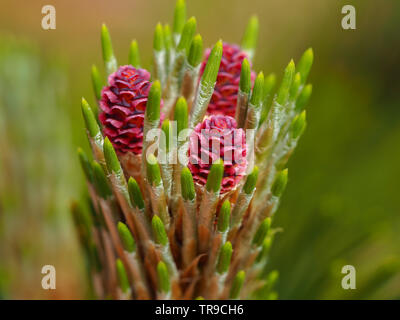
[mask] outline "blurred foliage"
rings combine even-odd
[[[285,230],[275,236],[269,270],[279,270],[277,288],[280,299],[400,298],[400,203],[397,194],[400,189],[400,90],[399,71],[400,43],[398,32],[400,25],[400,2],[396,0],[377,2],[358,0],[350,1],[357,9],[357,30],[345,31],[341,29],[341,8],[348,1],[282,0],[230,0],[188,0],[188,15],[195,15],[206,47],[220,39],[238,43],[249,15],[257,13],[260,19],[260,37],[254,67],[267,73],[281,70],[291,57],[296,59],[310,45],[315,51],[315,63],[309,79],[314,85],[310,106],[307,111],[308,127],[289,165],[289,183],[273,226]],[[143,65],[148,68],[151,60],[152,34],[156,22],[170,19],[173,0],[127,1],[52,1],[57,10],[57,30],[44,32],[40,27],[41,1],[5,0],[6,4],[0,13],[0,28],[38,43],[41,50],[35,50],[33,62],[15,61],[10,73],[15,79],[1,82],[1,159],[12,156],[16,168],[24,168],[19,175],[30,177],[31,183],[14,187],[9,176],[12,170],[1,172],[1,189],[2,207],[5,198],[8,207],[14,206],[13,215],[30,212],[30,202],[20,202],[22,190],[39,205],[54,208],[46,216],[59,216],[61,220],[49,218],[10,219],[1,207],[0,292],[12,296],[14,281],[9,277],[10,261],[17,261],[23,254],[28,255],[35,241],[17,239],[29,249],[3,242],[5,232],[17,238],[16,229],[31,240],[34,227],[52,240],[36,248],[48,262],[45,250],[60,251],[65,242],[75,243],[75,234],[70,228],[67,202],[80,186],[81,176],[72,145],[81,145],[85,138],[79,106],[80,96],[93,97],[90,80],[90,68],[93,62],[100,66],[100,26],[103,21],[110,27],[114,48],[120,63],[127,63],[129,44],[134,37],[138,40]],[[357,272],[357,290],[342,290],[341,285],[341,267],[346,264],[355,265]],[[37,57],[48,60],[55,52],[60,53],[69,65],[63,69],[43,68]],[[83,275],[81,259],[76,259],[73,265],[61,260],[53,263],[68,270],[77,282]],[[25,264],[21,272],[26,280],[41,271]],[[29,160],[29,153],[35,153],[44,147],[39,160]],[[80,297],[83,290],[76,288],[73,297]],[[43,172],[56,171],[56,177],[51,173],[43,180]],[[31,289],[40,291],[39,282]],[[39,75],[33,78],[33,71],[39,69]],[[8,110],[8,118],[3,117],[4,110]],[[45,192],[40,190],[46,186],[51,188]],[[5,142],[9,151],[3,152]],[[35,209],[41,216],[45,211]],[[13,250],[13,259],[8,258]]]
[[[400,221],[399,212],[400,206],[394,194],[400,189],[399,173],[400,149],[394,147],[400,140],[400,119],[390,125],[380,113],[383,109],[373,108],[380,103],[379,93],[365,88],[355,93],[352,84],[357,81],[350,75],[336,79],[332,78],[319,81],[308,118],[309,125],[296,153],[290,164],[290,181],[275,223],[286,231],[278,235],[272,251],[272,267],[279,269],[281,274],[279,288],[282,298],[398,298],[400,285],[399,234]],[[347,264],[356,266],[358,290],[351,292],[341,289],[341,268]],[[380,277],[383,271],[385,280],[374,282],[374,277]],[[314,108],[315,101],[324,101]],[[386,290],[378,290],[385,286]]]
[[[0,298],[54,298],[77,297],[74,287],[78,284],[69,255],[76,256],[76,249],[68,209],[68,201],[73,193],[78,181],[71,165],[72,142],[70,136],[71,129],[66,112],[66,96],[67,86],[64,69],[55,61],[42,61],[39,56],[39,50],[25,41],[18,41],[10,36],[1,36],[0,41],[0,230]],[[55,265],[58,291],[46,291],[41,288],[42,268],[46,264]]]
[[[336,38],[333,43],[325,40],[320,33],[313,36],[312,43],[316,53],[316,63],[311,76],[315,88],[307,114],[308,127],[289,166],[290,181],[275,223],[285,230],[277,236],[273,247],[270,269],[279,269],[281,277],[277,285],[281,299],[400,299],[400,203],[396,197],[400,187],[400,147],[400,84],[397,78],[399,71],[400,43],[397,32],[399,26],[400,2],[390,1],[381,3],[380,10],[374,12],[375,5],[353,1],[357,9],[357,31],[332,30],[323,23],[324,35]],[[354,265],[357,271],[357,290],[342,290],[341,285],[341,268],[347,264]]]

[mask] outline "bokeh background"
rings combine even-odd
[[[400,299],[400,147],[400,2],[396,0],[371,1],[263,0],[187,0],[188,14],[196,16],[199,30],[208,47],[220,38],[229,42],[239,42],[248,18],[256,12],[260,20],[260,36],[254,67],[267,73],[275,72],[280,79],[284,67],[291,58],[297,60],[306,48],[313,47],[316,60],[309,79],[313,84],[313,95],[307,112],[308,124],[307,130],[289,164],[290,182],[273,225],[284,230],[276,236],[269,265],[270,270],[278,270],[280,275],[276,288],[281,299]],[[117,58],[121,64],[127,63],[129,43],[133,39],[138,39],[143,65],[150,66],[153,31],[157,22],[171,22],[174,0],[121,1],[62,0],[2,0],[0,15],[0,298],[88,298],[85,263],[79,249],[69,210],[71,199],[79,199],[85,188],[76,155],[76,146],[87,146],[80,110],[81,95],[94,103],[90,79],[90,67],[94,63],[101,67],[100,26],[104,21],[110,29]],[[41,288],[41,267],[47,264],[55,265],[57,272],[57,289],[46,291]],[[341,7],[346,4],[353,4],[357,11],[357,30],[341,29]],[[354,265],[357,271],[357,290],[341,289],[341,267],[347,264]],[[56,6],[56,30],[41,29],[41,7],[47,4]]]

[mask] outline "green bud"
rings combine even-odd
[[[165,24],[163,28],[163,39],[165,51],[165,66],[166,78],[169,73],[173,63],[172,59],[174,58],[171,52],[171,51],[174,47],[174,43],[169,25]]]
[[[226,273],[228,270],[230,265],[232,253],[233,249],[232,248],[231,242],[227,241],[221,248],[217,265],[217,272],[221,274]]]
[[[160,113],[161,91],[161,85],[159,80],[157,80],[153,82],[149,92],[148,99],[145,112],[146,119],[151,122],[156,121],[160,118]]]
[[[101,166],[97,161],[93,161],[92,164],[92,168],[94,180],[94,184],[97,192],[99,196],[105,199],[111,196],[112,192],[110,187],[106,176]]]
[[[253,106],[257,108],[262,106],[263,97],[264,91],[264,74],[261,72],[260,72],[257,77],[255,81],[251,97],[250,102]]]
[[[233,281],[230,293],[230,299],[237,299],[239,296],[240,291],[244,283],[245,277],[246,275],[244,271],[242,270],[236,274],[236,275]]]
[[[130,231],[126,224],[122,223],[123,222],[118,222],[117,229],[118,227],[118,232],[123,246],[126,251],[131,253],[135,251],[136,249],[136,244],[131,232]]]
[[[197,34],[193,39],[190,46],[188,57],[188,61],[189,65],[193,67],[197,67],[200,63],[202,61],[203,51],[203,43],[202,38],[200,34]]]
[[[130,177],[128,181],[128,189],[130,197],[130,199],[133,205],[137,207],[140,210],[144,209],[144,202],[140,188],[136,180],[132,177]]]
[[[218,193],[220,189],[223,176],[224,172],[224,165],[222,159],[219,159],[212,164],[209,174],[207,178],[206,187],[207,191],[210,192]]]
[[[164,224],[160,218],[156,215],[154,215],[152,219],[152,225],[153,233],[155,237],[156,243],[164,246],[167,245],[168,241],[168,238],[165,229]]]
[[[304,110],[303,112],[295,117],[292,122],[291,129],[290,128],[292,139],[296,139],[300,136],[301,136],[305,129],[306,125],[306,111]]]
[[[264,100],[267,99],[268,95],[270,94],[276,83],[276,75],[273,73],[272,73],[265,77],[264,82]]]
[[[284,105],[287,101],[289,93],[290,88],[292,83],[293,77],[295,70],[295,65],[293,60],[291,60],[285,70],[281,85],[279,89],[277,97],[277,101],[280,105]]]
[[[131,43],[129,53],[129,64],[136,68],[139,68],[140,66],[140,56],[139,51],[138,44],[136,40],[133,40]]]
[[[281,171],[276,175],[275,180],[272,186],[271,191],[272,195],[278,197],[280,197],[285,189],[287,183],[288,177],[288,169],[285,169]]]
[[[99,227],[104,227],[106,228],[105,220],[104,219],[104,215],[101,214],[101,211],[100,213],[96,212],[96,210],[94,207],[93,202],[89,195],[90,194],[86,194],[84,198],[86,198],[84,200],[86,203],[92,222],[93,220],[93,224],[96,228]]]
[[[153,154],[149,154],[146,162],[147,174],[147,178],[149,182],[152,186],[159,186],[161,183],[161,176],[159,164],[158,165],[157,159]]]
[[[83,97],[81,101],[82,112],[84,119],[86,127],[91,138],[92,137],[93,138],[100,134],[101,134],[99,126],[96,120],[96,118],[92,110],[87,102]]]
[[[180,97],[177,102],[175,107],[174,114],[174,118],[177,123],[177,132],[178,134],[183,130],[188,128],[188,108],[186,100],[184,97]]]
[[[301,81],[303,85],[307,80],[310,71],[313,63],[314,56],[312,48],[308,48],[303,54],[298,64],[298,65],[297,69],[301,76]]]
[[[197,296],[195,300],[204,300],[204,297],[200,296],[198,296],[198,298]]]
[[[311,84],[307,84],[303,89],[298,98],[296,102],[296,110],[299,111],[303,110],[308,103],[311,95],[312,93],[312,86]]]
[[[170,291],[170,282],[168,270],[164,262],[162,261],[160,261],[157,266],[158,283],[159,291],[164,292],[166,293]]]
[[[104,140],[103,149],[103,151],[106,163],[107,168],[110,173],[114,173],[119,174],[122,170],[116,153],[114,148],[112,144],[109,140],[107,136]]]
[[[257,246],[257,247],[262,245],[264,240],[266,237],[270,229],[271,221],[272,220],[268,217],[264,219],[255,234],[253,240],[253,244]]]
[[[221,232],[226,232],[228,228],[230,223],[231,209],[231,203],[228,201],[230,200],[225,200],[220,209],[219,215],[218,218],[218,231]]]
[[[245,58],[242,63],[241,68],[240,80],[239,87],[242,93],[250,94],[251,86],[251,70],[249,61]]]
[[[249,195],[252,193],[256,186],[259,170],[257,166],[256,165],[253,169],[253,171],[248,175],[245,183],[243,187],[244,192]]]
[[[85,153],[82,148],[78,148],[77,152],[82,169],[88,182],[93,182],[93,174],[91,166],[89,161]]]
[[[109,74],[116,71],[117,69],[117,63],[114,55],[111,40],[111,36],[110,38],[109,32],[105,24],[102,25],[101,34],[101,42],[102,46],[103,58],[107,73]]]
[[[270,288],[274,286],[276,283],[279,277],[279,272],[276,270],[272,270],[267,276],[266,282]]]
[[[189,125],[192,129],[198,122],[202,121],[207,109],[208,105],[213,93],[222,56],[222,42],[221,40],[216,43],[211,51],[208,59],[202,76],[200,81],[200,85],[197,91],[195,100],[191,110],[191,115]]]
[[[269,102],[269,98],[271,95],[272,90],[275,86],[276,82],[276,77],[274,73],[270,73],[267,77],[264,78],[264,86],[263,101],[263,105],[261,113],[260,120],[259,124],[263,123],[267,118],[269,110],[271,106]]]
[[[166,24],[165,26],[164,24],[163,32],[164,40],[163,38],[164,44],[164,46],[167,51],[171,49],[173,45],[173,42],[170,28],[168,24]]]
[[[128,277],[124,266],[121,260],[117,258],[116,263],[116,267],[119,285],[122,291],[122,292],[127,293],[130,287]]]
[[[216,81],[220,64],[222,56],[222,51],[223,47],[222,42],[220,39],[214,46],[210,53],[205,69],[203,75],[201,79],[202,84],[207,85],[214,85]]]
[[[161,24],[162,23],[158,23],[155,29],[154,37],[153,42],[153,49],[158,52],[164,49],[164,43],[163,28]]]
[[[164,133],[165,138],[165,142],[160,142],[160,146],[163,147],[165,146],[165,150],[167,153],[170,149],[170,130],[171,126],[170,125],[170,121],[167,119],[165,119],[162,124],[161,128],[163,133]]]
[[[291,88],[290,89],[290,98],[291,100],[295,100],[297,97],[299,89],[301,85],[301,76],[299,72],[297,72],[294,77]]]
[[[89,244],[90,239],[92,236],[92,228],[94,224],[93,220],[91,216],[85,206],[83,209],[83,205],[75,201],[73,201],[70,206],[70,210],[72,214],[73,220],[78,231],[79,237],[82,242],[85,246]]]
[[[176,34],[181,34],[184,28],[186,17],[186,5],[184,0],[177,0],[174,13],[173,26],[173,33]]]
[[[264,122],[268,115],[269,110],[271,105],[269,102],[269,98],[274,87],[275,87],[276,81],[276,74],[272,73],[265,77],[264,82],[263,102],[263,106],[260,118],[260,124]]]
[[[269,252],[272,242],[272,238],[270,237],[266,237],[263,242],[261,250],[256,259],[257,264],[258,263],[265,259],[267,256]]]
[[[190,171],[187,167],[182,168],[181,177],[181,182],[182,196],[184,200],[188,201],[193,201],[195,198],[196,194],[192,175]]]
[[[103,82],[98,70],[96,66],[94,65],[92,65],[91,72],[91,77],[92,81],[93,89],[95,93],[96,99],[99,100],[101,99],[101,93],[103,86]]]
[[[177,47],[177,51],[184,51],[188,52],[191,43],[194,35],[196,31],[196,25],[197,23],[195,18],[191,17],[186,23],[184,26],[180,40],[180,41]]]
[[[244,34],[242,41],[242,48],[243,50],[252,52],[255,50],[257,43],[259,27],[259,22],[257,16],[252,16],[249,21]]]

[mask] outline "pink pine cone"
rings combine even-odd
[[[120,66],[117,71],[110,75],[108,79],[109,85],[103,88],[100,103],[101,112],[99,118],[103,125],[103,134],[108,137],[117,151],[121,153],[132,152],[139,155],[142,151],[143,126],[145,111],[149,90],[151,86],[150,79],[150,73],[144,69],[137,69],[130,65]]]
[[[246,58],[249,59],[246,53],[240,50],[239,46],[231,44],[224,43],[222,57],[220,66],[214,91],[207,110],[208,114],[221,115],[227,115],[233,117],[235,117],[237,98],[239,87],[241,68],[242,61]],[[200,75],[202,75],[204,71],[211,49],[207,49],[200,70]],[[256,75],[252,70],[251,77],[252,83],[254,80]]]
[[[194,181],[198,184],[204,186],[206,182],[212,163],[221,158],[224,162],[224,175],[221,188],[221,194],[233,190],[245,173],[247,164],[246,157],[247,147],[244,129],[237,129],[236,120],[230,116],[214,115],[205,118],[203,122],[198,124],[195,128],[190,137],[189,152],[189,162],[188,166],[193,176]]]

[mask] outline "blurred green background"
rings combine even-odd
[[[308,124],[307,130],[289,164],[290,182],[274,222],[275,226],[284,228],[273,245],[269,268],[279,270],[280,277],[276,288],[281,299],[400,299],[400,293],[400,90],[400,36],[400,2],[396,0],[371,1],[251,0],[187,0],[188,15],[196,15],[200,32],[208,47],[220,38],[228,42],[239,42],[249,16],[256,12],[260,20],[260,36],[254,66],[265,73],[274,72],[280,77],[283,69],[291,58],[298,59],[302,52],[310,46],[314,48],[315,62],[309,81],[313,83],[313,95],[307,112]],[[120,64],[127,63],[129,42],[137,38],[145,67],[150,65],[153,32],[156,22],[171,22],[174,0],[123,1],[87,0],[53,1],[3,0],[0,18],[0,298],[83,298],[86,292],[84,267],[69,214],[69,200],[78,197],[85,188],[75,152],[77,145],[87,146],[79,106],[81,95],[94,103],[90,79],[90,67],[94,63],[101,67],[100,26],[104,21],[110,29],[116,54]],[[54,264],[57,271],[57,290],[49,292],[40,288],[41,267],[46,264]],[[341,289],[341,267],[347,264],[354,265],[357,271],[357,290]],[[357,12],[357,30],[341,29],[341,7],[346,4],[354,5]],[[48,4],[56,6],[57,30],[41,29],[41,7]]]

